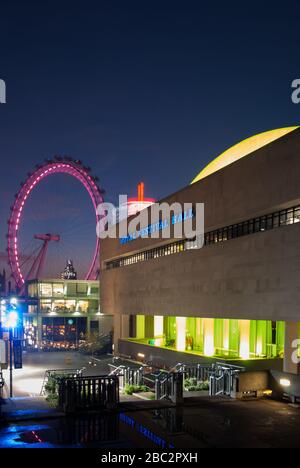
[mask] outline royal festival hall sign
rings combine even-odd
[[[144,238],[151,237],[154,233],[162,231],[167,228],[171,225],[175,225],[186,221],[194,217],[194,212],[192,208],[189,209],[178,214],[174,214],[171,218],[166,218],[156,223],[150,224],[146,227],[136,231],[124,237],[120,238],[120,243],[123,245],[135,240],[139,238]]]

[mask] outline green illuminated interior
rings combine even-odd
[[[133,340],[154,346],[189,352],[209,357],[219,357],[235,359],[246,359],[283,357],[284,347],[285,323],[280,321],[276,322],[261,320],[210,319],[203,318],[164,316],[156,317],[138,315],[136,319],[136,336]],[[159,330],[164,332],[157,335],[154,330]]]

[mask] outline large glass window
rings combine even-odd
[[[69,281],[66,285],[66,295],[70,297],[76,297],[77,293],[77,287],[76,283],[70,282]]]
[[[53,293],[52,284],[50,283],[41,283],[39,284],[40,292],[40,296],[48,297],[52,297]]]
[[[253,359],[274,358],[283,356],[284,343],[284,322],[277,322],[257,320],[215,319],[210,318],[159,316],[154,316],[154,336],[145,338],[145,316],[137,316],[136,339],[147,340],[148,344],[160,347],[164,347],[179,351],[185,351],[209,357],[217,357],[233,359]]]
[[[61,312],[65,311],[65,301],[63,300],[54,300],[52,304],[52,310],[56,312]]]
[[[84,301],[82,300],[77,302],[76,311],[79,312],[83,313],[87,313],[89,309],[89,301]]]
[[[87,284],[85,283],[77,283],[77,294],[80,295],[87,295],[88,289]]]
[[[66,300],[65,303],[65,309],[67,312],[71,312],[71,313],[76,311],[76,301],[74,300]]]
[[[64,294],[64,287],[63,283],[53,283],[53,296],[63,296]]]
[[[40,302],[40,306],[42,314],[43,313],[47,313],[51,311],[52,309],[52,302],[53,301],[49,300],[42,299]]]

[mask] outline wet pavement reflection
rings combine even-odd
[[[20,422],[0,427],[0,448],[44,448],[59,447],[88,448],[153,448],[164,449],[232,447],[287,448],[300,448],[300,412],[298,407],[270,400],[250,401],[245,402],[233,400],[202,398],[193,403],[190,398],[182,407],[151,410],[126,410],[120,413],[84,414],[74,417],[56,417],[37,421]]]

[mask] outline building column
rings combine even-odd
[[[146,315],[145,318],[145,338],[153,338],[154,336],[154,316]]]
[[[89,317],[87,317],[87,327],[86,329],[87,337],[90,337],[91,329],[91,318]]]
[[[114,335],[113,339],[114,345],[114,353],[118,353],[118,343],[119,339],[125,338],[123,339],[129,338],[130,319],[130,315],[125,315],[117,314],[115,315],[114,316],[114,331],[113,335]]]
[[[185,351],[186,349],[186,317],[176,317],[176,350],[179,351]]]
[[[145,337],[145,316],[143,315],[137,315],[136,318],[136,336],[134,336],[138,339],[144,339]]]
[[[242,359],[246,360],[250,358],[250,320],[240,320],[239,322],[240,336],[240,341],[239,354]]]
[[[164,317],[162,316],[154,316],[154,337],[162,337],[164,334]]]
[[[283,368],[284,372],[295,374],[299,374],[299,366],[295,359],[297,356],[297,347],[293,346],[293,342],[298,339],[298,322],[285,322],[285,333],[284,356],[284,363]]]
[[[121,337],[121,315],[117,314],[113,316],[113,338],[114,354],[117,354],[118,352],[118,342]]]
[[[113,316],[109,315],[100,315],[102,316],[98,316],[99,324],[99,333],[102,334],[106,335],[112,332],[113,326]]]
[[[210,319],[203,319],[204,327],[204,354],[205,356],[210,357],[214,355],[215,354],[214,339],[214,319],[208,318]]]
[[[37,342],[38,346],[41,346],[42,342],[42,318],[41,316],[37,316]]]

